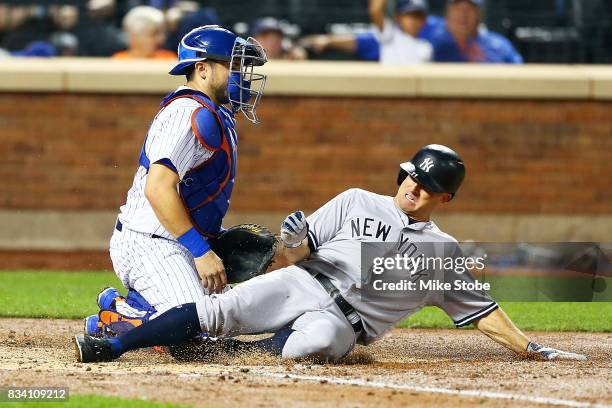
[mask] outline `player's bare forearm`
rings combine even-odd
[[[289,262],[293,264],[302,260],[306,258],[310,255],[310,250],[308,244],[308,239],[303,239],[302,244],[294,248],[289,248],[282,244],[278,246],[283,255]]]
[[[176,187],[179,181],[178,175],[168,168],[159,164],[151,164],[144,192],[152,207],[158,219],[165,229],[178,238],[194,227],[179,195]],[[201,255],[194,255],[195,266],[205,288],[214,293],[220,293],[226,285],[227,279],[222,261],[211,249]]]
[[[304,37],[300,40],[300,45],[317,53],[321,53],[329,49],[337,50],[350,53],[356,52],[357,44],[355,35],[351,34],[347,34],[345,35],[312,35]]]
[[[165,166],[160,164],[151,164],[145,188],[145,194],[162,226],[177,238],[193,227],[193,225],[185,209],[176,187],[180,179],[177,174]]]
[[[475,324],[479,330],[490,338],[502,345],[518,353],[526,352],[525,351],[530,340],[527,337],[521,330],[517,328],[504,311],[500,307],[487,316],[477,321]]]
[[[529,340],[526,335],[519,330],[501,309],[497,309],[486,317],[481,319],[476,322],[476,327],[482,332],[492,339],[504,346],[516,352],[532,358],[547,360],[585,360],[588,358],[584,355],[544,346]]]
[[[346,35],[333,35],[329,36],[327,48],[329,48],[346,52],[355,52],[357,48],[357,44],[355,36],[351,34]]]
[[[369,5],[368,9],[371,20],[373,24],[377,26],[381,30],[383,30],[384,26],[385,10],[386,0],[369,0]]]

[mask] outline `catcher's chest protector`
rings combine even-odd
[[[198,102],[202,107],[195,110],[192,116],[192,129],[198,140],[205,148],[214,152],[210,158],[200,165],[188,171],[179,184],[179,193],[195,227],[201,234],[212,237],[216,236],[220,231],[223,218],[228,210],[235,176],[237,153],[237,140],[233,115],[230,111],[223,107],[215,108],[206,95],[196,91],[185,89],[165,96],[162,107],[164,107],[177,98],[189,98]],[[143,146],[141,157],[141,166],[145,157]],[[145,167],[148,169],[148,159]]]

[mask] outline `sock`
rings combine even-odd
[[[190,339],[201,333],[201,328],[195,303],[189,303],[172,308],[155,318],[115,338],[110,338],[111,347],[116,358],[127,351],[160,345],[170,345],[179,343]]]
[[[287,342],[288,337],[295,331],[291,328],[288,327],[278,330],[272,337],[266,339],[249,342],[245,343],[251,346],[253,346],[274,355],[282,355],[282,351],[286,342]]]

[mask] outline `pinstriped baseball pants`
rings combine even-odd
[[[186,303],[201,302],[206,295],[205,290],[201,284],[192,256],[182,245],[175,241],[162,238],[153,238],[148,234],[132,231],[124,226],[122,231],[114,230],[110,243],[110,254],[114,269],[116,274],[126,288],[132,288],[139,292],[158,311],[152,318],[173,307]]]

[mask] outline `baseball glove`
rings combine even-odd
[[[225,268],[228,283],[234,284],[242,282],[266,272],[268,268],[272,263],[276,250],[277,244],[277,240],[273,233],[266,228],[256,224],[241,224],[232,227],[225,231],[217,238],[209,240],[211,248],[222,260]]]

